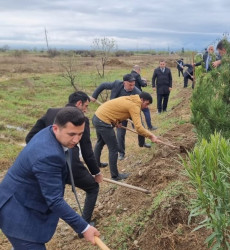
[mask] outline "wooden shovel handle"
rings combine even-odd
[[[160,139],[160,141],[158,143],[168,146],[175,149],[178,148],[178,147],[171,144],[163,141]],[[134,133],[138,134],[137,131],[131,129],[127,127],[121,126],[121,128],[125,129]]]
[[[102,105],[102,103],[96,99],[94,98],[96,103],[99,103],[97,104]],[[93,96],[89,96],[91,100],[92,97]]]
[[[113,180],[103,177],[103,179],[106,183],[107,182],[119,185],[120,186],[126,187],[131,189],[143,192],[147,194],[150,194],[150,191],[146,189],[142,188],[132,185],[128,184]]]
[[[100,238],[96,236],[94,236],[95,238],[95,242],[98,247],[103,250],[110,250]]]
[[[124,126],[121,126],[121,128],[125,129],[134,133],[138,134],[137,131],[134,130]]]

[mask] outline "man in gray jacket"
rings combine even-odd
[[[123,76],[123,81],[117,80],[113,82],[105,82],[99,85],[96,89],[92,95],[91,100],[91,101],[95,102],[101,92],[106,89],[111,91],[110,99],[112,99],[123,96],[128,96],[138,94],[142,93],[141,92],[136,86],[135,88],[135,78],[131,75],[133,74],[127,74]],[[126,130],[122,128],[117,128],[117,137],[119,153],[119,160],[123,160],[125,156],[125,138]],[[145,147],[149,148],[152,146],[149,144],[145,143],[145,138],[142,136],[138,135],[138,140],[140,148],[141,147]],[[122,126],[127,127],[127,119],[126,121],[122,121]]]

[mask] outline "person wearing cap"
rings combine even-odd
[[[118,97],[124,96],[128,96],[138,94],[142,93],[141,92],[136,86],[135,88],[135,79],[132,74],[127,74],[123,76],[123,81],[117,80],[113,82],[105,82],[99,85],[96,89],[92,95],[91,100],[91,101],[95,102],[99,95],[103,90],[111,90],[110,99],[114,99]],[[125,156],[125,138],[126,130],[122,128],[117,128],[117,140],[118,144],[119,160],[123,160]],[[138,143],[140,147],[144,147],[149,148],[152,146],[149,144],[145,143],[145,137],[138,135]],[[125,119],[124,121],[120,121],[122,122],[122,126],[127,126],[127,122]]]
[[[177,63],[178,75],[180,78],[180,73],[183,77],[183,67],[184,63],[183,62],[183,58],[182,58],[178,60],[177,59]]]
[[[142,91],[139,95],[122,96],[108,101],[102,104],[96,111],[92,121],[95,128],[97,136],[97,140],[94,151],[96,159],[100,160],[101,152],[104,146],[107,145],[109,152],[109,162],[111,177],[114,180],[118,181],[126,178],[130,175],[127,173],[122,174],[118,172],[117,164],[118,154],[118,146],[115,133],[114,131],[114,127],[119,127],[123,124],[121,122],[130,118],[131,118],[134,124],[137,133],[144,137],[148,137],[151,141],[157,143],[161,141],[158,138],[148,130],[143,127],[141,120],[140,114],[141,110],[148,107],[152,102],[152,98],[150,94]]]

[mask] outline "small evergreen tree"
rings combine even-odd
[[[210,72],[201,74],[197,79],[196,89],[193,92],[191,108],[192,110],[192,122],[195,126],[199,137],[203,137],[208,140],[210,139],[210,135],[217,131],[221,132],[222,136],[226,138],[230,138],[230,46],[227,40],[225,40],[224,45],[226,49],[226,54],[222,57],[221,61],[221,65],[217,68],[210,71]]]
[[[224,139],[220,134],[216,133],[210,136],[210,142],[208,142],[204,139],[194,148],[193,152],[188,153],[188,158],[184,160],[181,158],[187,174],[194,189],[196,194],[195,198],[192,201],[193,208],[190,215],[190,219],[195,216],[205,215],[205,219],[198,224],[200,224],[195,230],[205,227],[212,230],[211,235],[204,241],[214,250],[221,249],[225,250],[230,249],[230,195],[229,197],[230,187],[229,183],[230,173],[229,165],[230,159],[230,141]]]

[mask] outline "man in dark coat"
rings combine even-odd
[[[140,74],[141,70],[140,66],[136,65],[133,67],[133,71],[132,69],[131,74],[134,76],[135,80],[135,86],[141,91],[142,91],[142,87],[146,87],[147,85],[147,84],[146,80],[141,78]]]
[[[94,103],[95,102],[98,96],[102,91],[106,89],[111,91],[110,99],[114,99],[118,97],[125,96],[140,94],[142,92],[136,87],[135,86],[135,79],[131,74],[127,74],[123,76],[123,81],[115,80],[117,81],[111,82],[105,82],[99,85],[96,89],[92,95],[91,99]],[[125,138],[126,130],[122,128],[117,128],[117,135],[118,149],[119,155],[118,160],[123,160],[125,156]],[[145,137],[138,135],[138,142],[140,147],[144,147],[149,148],[152,146],[149,144],[145,143]],[[127,127],[127,121],[122,121],[122,126]]]
[[[183,58],[182,58],[178,60],[177,59],[177,63],[178,75],[180,78],[180,73],[183,77],[183,67],[184,63],[183,62]]]
[[[74,107],[65,107],[57,113],[54,124],[40,131],[24,148],[20,153],[0,184],[0,227],[3,232],[16,250],[21,249],[27,249],[46,250],[45,243],[51,239],[56,229],[60,217],[62,219],[72,227],[75,232],[83,234],[85,238],[95,244],[94,235],[99,236],[99,232],[95,228],[91,226],[68,205],[64,198],[65,185],[69,175],[68,166],[68,158],[65,156],[72,153],[72,149],[80,140],[84,131],[85,122],[85,118],[81,110]]]
[[[83,135],[79,143],[80,145],[82,156],[89,170],[89,172],[81,161],[79,155],[79,147],[75,146],[72,150],[73,150],[72,159],[72,168],[75,185],[77,187],[84,190],[86,193],[85,203],[83,211],[83,218],[89,223],[90,223],[92,215],[96,202],[99,190],[99,184],[103,178],[99,168],[107,166],[107,163],[100,163],[99,167],[97,163],[93,152],[90,138],[90,134],[89,119],[85,116],[85,127]],[[51,108],[47,110],[46,114],[39,119],[31,130],[26,137],[26,144],[30,141],[34,135],[44,128],[53,124],[55,116],[61,108]],[[65,106],[72,106],[77,108],[86,113],[90,98],[85,93],[81,91],[73,92],[69,97],[69,103]],[[68,180],[68,184],[70,184],[70,180]],[[91,176],[95,174],[95,177]]]
[[[153,74],[152,81],[152,85],[154,93],[156,89],[157,94],[157,105],[158,113],[165,112],[167,111],[167,106],[170,92],[172,89],[172,76],[171,71],[170,69],[166,67],[166,63],[163,59],[162,61],[160,61],[159,67],[155,69]]]
[[[143,80],[140,75],[141,69],[139,65],[135,65],[132,70],[131,73],[134,77],[135,79],[135,86],[142,91],[142,87],[146,87],[147,86],[147,82],[144,78]],[[151,117],[149,108],[145,108],[147,109],[143,109],[142,111],[144,114],[146,122],[147,125],[149,130],[155,130],[158,128],[154,126],[153,126],[151,122]]]
[[[187,88],[188,86],[188,80],[190,79],[192,82],[192,88],[194,88],[193,75],[193,70],[194,72],[193,68],[194,68],[192,64],[184,64],[184,67],[187,67],[187,69],[184,73],[184,88]]]

